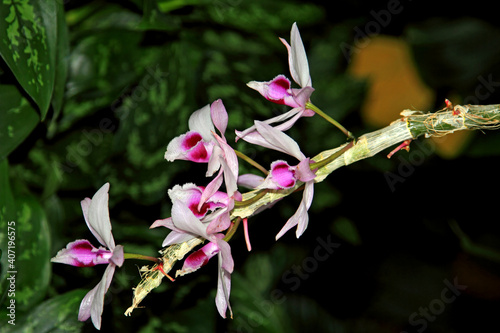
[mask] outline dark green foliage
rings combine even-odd
[[[308,54],[313,86],[312,101],[358,136],[368,130],[357,115],[370,83],[349,76],[348,63],[340,44],[355,45],[357,27],[365,29],[387,2],[375,2],[199,0],[60,1],[4,0],[0,5],[0,206],[0,332],[93,332],[93,325],[76,321],[81,298],[100,281],[104,267],[83,269],[50,263],[50,258],[73,239],[86,239],[98,245],[84,222],[79,201],[90,196],[106,182],[110,182],[110,212],[116,244],[124,244],[126,250],[156,257],[167,229],[147,229],[156,219],[170,217],[167,189],[188,182],[206,185],[205,166],[181,161],[171,164],[163,158],[168,141],[186,131],[190,113],[221,97],[229,114],[227,141],[234,143],[234,129],[242,129],[289,109],[269,102],[245,85],[249,80],[267,81],[282,73],[290,78],[286,50],[277,37],[289,38],[291,24],[297,21]],[[498,264],[465,257],[447,223],[454,219],[472,239],[498,252],[498,222],[484,212],[496,207],[498,182],[498,133],[472,137],[461,161],[443,161],[429,154],[411,170],[402,168],[405,151],[390,161],[381,156],[339,170],[316,188],[307,232],[297,241],[292,230],[275,245],[274,236],[297,208],[302,193],[295,194],[249,220],[253,251],[247,254],[241,231],[230,241],[235,261],[231,300],[235,319],[221,320],[214,304],[217,264],[213,261],[194,274],[164,284],[147,297],[130,318],[122,316],[132,301],[132,289],[140,280],[138,269],[144,262],[127,263],[117,271],[105,301],[102,332],[364,332],[415,331],[407,317],[440,295],[443,280],[459,276],[459,282],[489,286],[490,301],[479,293],[461,296],[438,317],[431,332],[485,331],[498,309],[498,284],[464,276],[470,265],[486,264],[488,274],[499,275]],[[415,1],[402,4],[405,10],[370,38],[380,33],[407,38],[424,81],[437,92],[436,109],[450,93],[481,103],[498,103],[500,82],[497,20],[462,18],[462,11],[455,11],[454,21]],[[345,142],[345,136],[317,117],[301,119],[289,132],[308,157]],[[16,222],[16,326],[7,325],[8,283],[8,222]],[[272,161],[288,157],[240,142],[232,145],[267,168]],[[383,174],[408,171],[391,192]],[[472,329],[466,319],[476,306],[483,312]],[[327,240],[340,246],[330,253],[322,247]],[[255,172],[242,161],[240,173]]]

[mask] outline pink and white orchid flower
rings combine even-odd
[[[300,117],[309,117],[315,115],[314,111],[306,108],[306,104],[310,99],[311,94],[314,90],[311,80],[306,52],[296,23],[293,23],[291,31],[291,46],[282,37],[280,39],[287,49],[290,72],[293,79],[301,88],[297,89],[291,88],[291,83],[285,76],[280,74],[270,81],[264,82],[252,81],[247,84],[249,87],[257,91],[268,100],[275,103],[289,106],[293,109],[279,116],[266,120],[265,123],[270,124],[283,122],[275,127],[281,131],[288,130]],[[241,138],[250,143],[255,143],[255,137],[260,137],[253,126],[243,131],[236,131],[237,139]]]
[[[123,246],[115,244],[111,229],[108,206],[108,199],[109,183],[106,183],[96,192],[92,199],[86,198],[80,202],[85,220],[91,232],[103,247],[96,248],[87,240],[77,240],[68,244],[65,248],[59,251],[54,258],[51,259],[52,262],[68,264],[79,267],[90,267],[99,264],[108,264],[101,281],[90,291],[86,294],[81,303],[78,318],[80,321],[84,321],[91,317],[93,324],[99,330],[101,326],[101,318],[103,310],[105,294],[109,288],[116,266],[121,267],[124,261],[124,257]]]
[[[272,163],[270,173],[262,183],[257,186],[257,188],[279,189],[291,188],[295,185],[297,181],[305,182],[302,200],[296,212],[286,223],[275,238],[278,239],[292,227],[297,226],[296,233],[297,238],[301,236],[307,227],[308,223],[308,210],[311,205],[314,193],[314,184],[315,172],[309,168],[310,159],[305,157],[298,145],[294,140],[284,133],[273,127],[263,122],[255,121],[256,129],[264,141],[260,145],[279,151],[283,152],[298,159],[300,163],[296,166],[291,166],[285,161],[276,161]]]
[[[165,155],[165,159],[171,162],[175,160],[187,160],[199,163],[207,163],[210,159],[215,141],[213,138],[212,134],[215,130],[211,119],[210,106],[207,105],[191,114],[188,123],[189,132],[174,138],[168,145]]]
[[[218,255],[219,268],[218,271],[218,284],[215,302],[220,315],[225,319],[227,309],[229,309],[232,319],[232,311],[229,303],[229,299],[231,283],[230,275],[233,271],[234,267],[234,263],[229,244],[223,240],[224,236],[221,232],[229,227],[230,221],[223,219],[221,214],[209,223],[202,223],[185,203],[178,199],[173,199],[172,217],[166,226],[172,229],[172,232],[183,233],[189,238],[200,237],[207,239],[209,243],[193,253],[185,259],[182,269],[176,273],[176,276],[190,273],[197,270],[208,262],[213,256]],[[182,242],[182,237],[178,237],[165,242],[162,246],[166,246]]]
[[[219,172],[213,180],[207,185],[200,201],[200,208],[206,200],[218,191],[224,180],[229,196],[233,196],[237,189],[238,165],[238,160],[235,152],[227,143],[225,136],[228,120],[228,114],[221,100],[219,99],[201,109],[194,112],[189,119],[189,132],[175,138],[168,144],[165,157],[168,161],[173,161],[177,159],[186,160],[201,163],[208,163],[206,176],[209,177],[219,170]],[[220,133],[220,135],[216,134],[215,127]]]
[[[229,197],[226,193],[218,191],[213,194],[210,198],[204,202],[200,209],[198,208],[202,195],[204,192],[204,187],[199,186],[189,183],[182,186],[177,185],[167,192],[172,202],[179,201],[189,208],[195,217],[210,228],[216,228],[219,232],[226,229],[230,226],[230,219],[229,212],[234,206],[234,200]],[[187,233],[183,230],[178,229],[173,222],[172,217],[164,219],[156,220],[149,228],[154,228],[162,226],[172,230],[163,241],[162,246],[166,246],[187,241],[198,236]],[[215,219],[217,223],[211,224]]]

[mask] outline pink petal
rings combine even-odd
[[[196,217],[200,219],[204,217],[209,211],[213,211],[219,208],[225,207],[229,199],[226,193],[217,191],[209,196],[204,202],[200,204],[203,192],[206,188],[189,183],[182,186],[177,185],[168,191],[169,196],[173,202],[173,200],[179,200],[185,203],[191,210]]]
[[[205,202],[216,193],[221,186],[223,182],[223,170],[221,167],[218,174],[204,189],[197,208],[200,209]]]
[[[264,82],[252,81],[246,84],[247,86],[259,92],[262,96],[268,100],[277,104],[287,105],[291,107],[300,107],[301,105],[297,104],[295,99],[290,88],[290,82],[285,76],[280,74],[270,81]]]
[[[310,97],[314,91],[315,89],[309,86],[299,89],[292,89],[292,95],[294,99],[295,103],[303,108],[305,108],[306,104],[310,99]],[[309,110],[308,109],[309,113],[306,114],[308,115],[302,115],[305,116],[312,116],[308,114],[310,113],[315,114],[313,111]]]
[[[204,246],[200,249],[194,252],[185,259],[182,269],[176,273],[176,276],[181,276],[193,272],[197,270],[208,263],[209,259],[216,255],[219,251],[219,248],[217,244],[212,242],[210,242]]]
[[[198,132],[190,131],[185,134],[179,136],[171,140],[168,145],[165,154],[165,159],[171,162],[175,160],[187,160],[198,163],[207,163],[209,160],[212,153],[213,146],[213,142],[203,140],[202,135]]]
[[[263,88],[265,89],[265,93],[264,97],[269,100],[270,100],[279,104],[285,104],[285,98],[291,95],[289,92],[291,85],[290,81],[283,75],[278,75],[272,80],[268,82]]]
[[[229,228],[229,227],[231,223],[230,217],[228,212],[226,212],[226,213],[218,215],[217,217],[210,222],[206,230],[207,234],[213,234],[221,232]]]
[[[63,249],[58,252],[55,257],[51,259],[51,262],[67,264],[78,267],[91,267],[100,264],[108,264],[113,253],[112,252],[101,247],[102,248],[97,249],[87,240],[77,240],[70,243]]]
[[[311,164],[310,158],[306,158],[299,163],[295,169],[295,175],[297,179],[303,182],[306,182],[314,180],[316,178],[316,174],[310,168],[310,162]]]
[[[219,131],[224,138],[224,136],[228,122],[228,115],[226,110],[220,98],[212,103],[210,110],[213,123],[215,126]]]
[[[287,162],[283,161],[274,161],[271,166],[271,176],[274,182],[281,188],[290,188],[294,186],[296,182],[295,175],[293,168],[289,166]]]
[[[220,250],[220,263],[221,267],[229,273],[232,273],[234,269],[234,261],[232,257],[230,245],[225,241],[223,239],[224,235],[222,234],[216,234],[218,235],[214,235],[217,239],[217,243]]]
[[[251,174],[245,174],[239,176],[237,182],[238,185],[241,186],[251,189],[255,189],[256,188],[263,183],[263,182],[265,178],[262,177],[257,175]]]

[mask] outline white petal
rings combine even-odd
[[[78,318],[80,321],[84,321],[91,317],[93,323],[96,328],[100,330],[101,324],[101,318],[103,310],[105,294],[109,288],[111,282],[113,277],[116,266],[113,264],[108,265],[102,278],[100,282],[90,291],[86,295],[82,301],[80,307]]]
[[[291,75],[295,82],[301,86],[301,87],[312,86],[307,57],[303,43],[298,29],[296,23],[294,23],[291,30],[291,46],[283,39],[279,38],[286,47],[288,51],[289,57],[289,63],[290,71]]]
[[[311,205],[314,192],[314,182],[312,181],[306,183],[305,186],[302,200],[296,212],[287,222],[276,236],[276,240],[277,240],[293,227],[297,224],[296,237],[299,238],[303,233],[308,225],[308,210]]]
[[[171,231],[164,240],[162,244],[163,247],[168,246],[173,244],[177,244],[185,242],[197,237],[189,233],[179,232],[175,231]]]
[[[202,136],[205,141],[213,141],[212,133],[215,129],[212,122],[210,109],[210,105],[207,105],[202,108],[194,112],[190,117],[188,123],[190,130],[198,132]]]
[[[186,204],[178,200],[174,200],[171,212],[172,216],[172,220],[175,226],[179,229],[196,236],[201,236],[208,239],[208,236],[206,232],[206,228],[203,223],[198,220],[190,209],[186,205]]]
[[[262,136],[267,141],[272,145],[276,147],[276,150],[284,152],[296,158],[300,161],[305,158],[304,154],[301,152],[299,147],[295,140],[290,137],[281,131],[269,125],[259,121],[255,121],[255,125],[257,130]]]
[[[115,244],[111,230],[111,224],[109,216],[108,202],[109,198],[108,192],[110,187],[109,183],[106,183],[97,191],[90,202],[86,199],[81,202],[82,208],[85,217],[85,210],[87,213],[86,221],[90,230],[99,242],[111,250],[114,250]]]
[[[276,122],[284,121],[293,117],[300,113],[301,109],[302,108],[294,108],[287,112],[275,117],[268,119],[264,121],[263,122],[267,124],[272,124]],[[243,131],[235,131],[235,132],[237,136],[236,141],[241,138],[244,138],[248,134],[249,134],[256,131],[255,125],[252,126]],[[277,126],[275,127],[283,131],[288,130],[298,118],[295,121],[286,128],[281,127],[284,123]]]
[[[229,300],[231,285],[231,278],[230,274],[222,268],[222,263],[221,254],[219,251],[219,272],[217,290],[215,301],[219,314],[224,318],[226,318],[226,312],[229,307],[230,317],[233,318],[233,315]]]

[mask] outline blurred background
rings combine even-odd
[[[80,301],[100,280],[105,267],[81,268],[50,263],[50,258],[74,239],[88,239],[97,246],[82,217],[80,200],[93,195],[105,182],[110,182],[110,214],[116,243],[124,245],[126,252],[157,256],[167,229],[147,229],[157,219],[171,216],[167,189],[190,181],[204,186],[210,181],[204,177],[206,166],[180,161],[171,164],[162,158],[169,140],[186,131],[190,113],[221,97],[229,114],[228,141],[233,143],[234,131],[287,111],[285,107],[268,102],[244,84],[250,80],[267,81],[282,73],[290,78],[286,50],[277,37],[289,40],[292,23],[297,22],[308,56],[314,91],[311,100],[357,136],[386,126],[405,109],[435,111],[444,107],[445,97],[455,104],[496,104],[500,99],[500,29],[495,9],[484,1],[470,3],[415,1],[271,1],[257,0],[95,1],[44,1],[0,4],[0,162],[1,332],[93,332],[93,324],[76,321]],[[138,270],[145,262],[128,261],[117,271],[106,297],[102,326],[104,332],[476,332],[497,330],[496,317],[500,310],[500,229],[496,217],[500,134],[494,131],[462,133],[412,142],[410,152],[402,151],[387,160],[386,153],[339,169],[316,187],[308,229],[299,240],[292,230],[276,243],[274,237],[298,206],[302,195],[294,194],[248,221],[253,249],[249,254],[240,231],[230,242],[235,263],[230,296],[235,319],[220,319],[214,303],[217,281],[217,265],[214,260],[195,273],[161,285],[127,318],[123,314],[132,302],[132,289],[140,280]],[[308,157],[346,142],[344,136],[318,117],[300,119],[289,133]],[[7,325],[7,224],[16,221],[16,326]],[[266,166],[283,155],[239,142],[233,146]],[[255,171],[241,162],[240,174]]]

